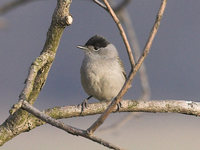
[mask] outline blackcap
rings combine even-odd
[[[81,77],[81,81],[83,88],[85,91],[89,96],[86,100],[87,100],[92,97],[96,98],[100,101],[110,101],[115,97],[116,97],[119,92],[124,84],[126,79],[126,76],[124,68],[122,62],[118,56],[118,52],[115,46],[109,42],[103,37],[101,36],[95,35],[88,40],[84,46],[76,46],[79,48],[83,50],[84,52],[84,59],[83,59],[80,71]]]

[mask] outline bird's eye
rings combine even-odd
[[[99,51],[99,47],[94,46],[94,51]]]

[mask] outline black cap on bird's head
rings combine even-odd
[[[96,35],[92,37],[86,42],[87,43],[83,46],[79,45],[76,47],[87,51],[92,48],[92,49],[97,50],[101,48],[105,48],[106,47],[111,43],[107,41],[104,37],[97,35]]]
[[[91,37],[86,43],[84,46],[78,45],[77,48],[79,48],[83,50],[84,50],[86,56],[93,57],[98,55],[99,56],[97,57],[102,56],[102,58],[116,58],[118,57],[118,53],[117,50],[114,45],[107,41],[104,37],[98,35],[94,35],[96,36]]]
[[[104,37],[97,35],[96,35],[92,37],[86,42],[85,46],[88,46],[86,47],[91,46],[92,46],[96,49],[102,48],[103,46],[103,48],[107,46],[107,45],[111,43],[107,41]]]

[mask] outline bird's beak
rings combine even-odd
[[[88,48],[84,46],[78,45],[77,48],[79,48],[83,50],[88,50]]]

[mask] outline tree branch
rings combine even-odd
[[[129,14],[127,10],[125,9],[124,9],[117,13],[118,14],[121,21],[124,25],[127,31],[127,34],[130,40],[130,43],[134,51],[135,56],[135,60],[138,60],[141,54],[141,48],[140,48],[138,40],[136,35],[135,30],[133,25]],[[148,78],[146,71],[145,63],[142,63],[142,64],[138,72],[139,72],[140,79],[141,83],[142,90],[142,94],[139,99],[148,100],[149,100],[151,96],[151,92],[149,83]]]
[[[161,20],[166,6],[167,0],[162,0],[162,2],[160,8],[158,12],[157,17],[153,26],[152,30],[150,34],[147,42],[144,49],[143,53],[139,59],[135,66],[134,67],[133,60],[135,59],[130,59],[131,65],[133,67],[130,72],[128,78],[125,83],[125,84],[122,89],[119,93],[111,103],[103,114],[87,129],[88,131],[88,133],[92,134],[99,126],[103,124],[104,121],[112,111],[116,105],[120,102],[124,94],[126,93],[130,86],[133,79],[140,67],[150,50],[153,40],[158,30],[160,23]],[[114,18],[117,18],[115,14],[107,1],[108,0],[104,0],[104,2],[108,9],[110,13],[117,25],[120,25],[120,23],[118,19],[117,20]],[[128,55],[129,53],[129,58],[131,58],[132,52],[127,49]],[[127,40],[126,42],[128,42]]]
[[[131,68],[134,68],[135,62],[132,52],[131,48],[126,35],[124,30],[120,22],[120,21],[116,15],[114,11],[110,5],[107,0],[103,0],[108,10],[108,11],[116,24],[119,30],[124,43],[128,54],[129,59],[131,66]]]
[[[111,103],[105,112],[87,129],[87,131],[90,135],[91,134],[102,124],[103,124],[104,120],[108,117],[109,113],[111,113],[115,106],[120,103],[121,100],[123,95],[124,95],[131,86],[131,82],[129,81],[130,79],[130,74],[124,85],[119,93]],[[103,0],[109,12],[117,26],[119,30],[123,40],[126,47],[127,52],[129,57],[129,59],[131,66],[131,70],[133,70],[135,63],[135,62],[130,45],[127,39],[126,35],[122,26],[114,11],[113,10],[107,0]]]
[[[24,109],[35,116],[43,121],[44,121],[49,124],[65,131],[72,135],[81,136],[91,140],[95,142],[105,146],[112,149],[117,150],[122,150],[122,148],[120,148],[104,140],[93,135],[89,135],[85,130],[83,130],[76,128],[73,127],[65,124],[60,121],[56,120],[42,112],[41,112],[28,103],[29,102],[23,101],[22,108]]]
[[[98,0],[93,0],[95,3],[107,11],[108,11],[107,7],[102,3]]]
[[[138,60],[141,54],[141,52],[138,40],[136,35],[135,30],[133,25],[129,14],[126,8],[125,9],[123,5],[119,11],[115,11],[120,20],[124,25],[127,32],[128,37],[130,42],[130,44],[134,51],[135,56],[135,60]],[[142,92],[139,98],[139,99],[144,100],[149,100],[151,97],[151,91],[149,83],[148,78],[146,71],[146,67],[144,62],[143,62],[138,72],[139,72],[140,82],[141,80],[141,86]],[[119,121],[117,121],[111,124],[110,126],[99,129],[99,132],[106,132],[115,131],[119,129],[130,120],[134,117],[138,118],[141,113],[137,112],[131,112],[133,113],[129,113],[125,116]],[[119,8],[120,8],[120,6],[116,7]]]
[[[171,99],[167,100],[153,100],[149,101],[135,100],[125,100],[121,101],[122,106],[120,110],[118,111],[116,106],[115,108],[112,112],[112,113],[119,112],[139,112],[160,113],[177,113],[189,115],[196,116],[200,117],[200,102],[196,102],[183,100],[176,100]],[[45,114],[53,118],[58,119],[69,118],[99,114],[103,113],[109,105],[109,102],[100,102],[102,103],[98,103],[88,104],[88,107],[82,113],[81,107],[78,105],[70,106],[56,107],[43,111]],[[35,128],[44,124],[45,124],[45,122],[41,120],[30,114],[28,114],[28,116],[24,123],[15,125],[9,128],[5,128],[5,123],[1,125],[0,126],[0,146],[1,146],[10,139],[5,141],[5,139],[8,135],[12,137],[12,138],[16,136],[21,133],[29,131]],[[8,119],[12,119],[11,115]],[[16,132],[11,132],[13,131],[18,131]]]
[[[36,59],[31,65],[27,79],[26,79],[24,88],[21,93],[19,97],[19,101],[17,104],[13,105],[13,107],[10,111],[11,115],[9,117],[0,127],[0,145],[11,139],[15,136],[19,134],[23,129],[23,132],[27,130],[23,127],[28,125],[27,122],[29,116],[27,112],[21,109],[19,109],[21,106],[23,101],[26,100],[31,104],[33,104],[38,96],[47,78],[50,69],[56,54],[57,49],[63,32],[66,26],[71,24],[72,22],[72,18],[70,14],[69,13],[69,9],[71,2],[71,0],[58,0],[57,5],[57,6],[52,17],[52,21],[49,29],[47,35],[46,41],[40,56],[36,58]]]
[[[124,0],[114,8],[113,9],[115,13],[118,13],[122,10],[129,4],[131,0]],[[101,7],[107,11],[108,11],[107,7],[105,6],[107,5],[105,5],[98,0],[93,0],[93,2],[94,2]],[[111,0],[110,3],[112,2]]]
[[[189,101],[185,100],[176,100],[172,99],[162,100],[155,100],[145,101],[140,99],[138,100],[122,100],[121,103],[122,107],[121,107],[120,111],[116,106],[112,112],[112,113],[125,112],[138,112],[159,113],[178,113],[188,115],[196,116],[200,117],[200,102]],[[45,114],[50,116],[56,119],[70,118],[84,116],[94,115],[103,113],[109,105],[109,102],[98,102],[100,103],[96,103],[88,104],[88,107],[82,113],[81,107],[78,105],[69,106],[57,107],[51,108],[44,111]],[[32,116],[32,125],[34,125],[29,127],[33,128],[44,124],[44,122],[39,122],[39,119],[36,118]]]
[[[138,60],[141,54],[140,54],[141,52],[138,40],[135,32],[134,27],[132,23],[128,12],[125,8],[130,2],[130,0],[123,0],[123,1],[114,8],[113,8],[116,14],[124,25],[126,29],[128,37],[130,41],[130,44],[134,51],[135,56],[135,60]],[[140,82],[141,80],[142,93],[139,99],[145,100],[149,100],[151,96],[151,93],[149,84],[148,77],[146,73],[146,68],[144,63],[143,63],[140,68],[139,70]],[[133,116],[137,116],[138,118],[139,113],[137,113],[133,112],[126,115],[120,122],[116,122],[109,126],[110,127],[100,128],[101,132],[104,131],[109,131],[118,129],[131,119]],[[93,1],[98,4],[101,7],[108,11],[107,7],[102,3],[96,0]],[[110,1],[112,5],[114,2],[114,1]]]
[[[118,19],[110,6],[107,2],[107,0],[103,0],[116,23],[119,29],[125,43],[131,64],[131,71],[125,85],[113,102],[109,106],[104,113],[87,131],[82,130],[69,126],[64,125],[64,124],[49,117],[43,114],[37,110],[31,111],[32,106],[28,103],[33,104],[38,96],[47,78],[49,71],[54,60],[55,56],[64,28],[72,23],[72,18],[69,12],[69,8],[72,0],[58,0],[57,5],[52,18],[52,22],[48,32],[46,42],[40,56],[36,58],[36,59],[32,64],[29,71],[29,74],[25,82],[25,86],[20,95],[19,101],[10,111],[11,115],[9,117],[0,127],[0,145],[2,145],[7,141],[19,134],[23,132],[31,130],[30,114],[25,111],[21,109],[20,110],[21,106],[28,111],[32,113],[36,113],[35,115],[40,118],[44,121],[55,126],[64,130],[71,134],[75,135],[79,135],[94,141],[111,148],[116,149],[121,149],[114,145],[87,133],[92,133],[101,125],[108,115],[116,109],[116,106],[120,101],[128,89],[135,74],[139,68],[147,54],[151,46],[154,37],[157,31],[163,11],[157,18],[158,23],[155,23],[155,30],[153,27],[151,35],[147,43],[143,54],[138,61],[135,67],[134,66],[135,62],[127,39],[122,27]],[[135,100],[132,107],[139,104]],[[188,103],[193,108],[195,108],[194,103]],[[38,120],[37,124],[45,124],[40,120]],[[190,114],[194,112],[186,113],[186,114]],[[129,111],[128,109],[123,111]],[[163,0],[163,2],[167,0]],[[28,102],[24,101],[27,100]],[[83,113],[80,114],[83,115]]]
[[[196,102],[183,100],[176,100],[171,99],[167,100],[153,100],[149,101],[135,100],[125,100],[121,101],[122,107],[119,111],[118,111],[116,106],[112,113],[119,112],[139,112],[160,113],[177,113],[196,116],[200,117],[200,102]],[[44,111],[45,114],[52,117],[56,119],[70,118],[84,116],[99,114],[103,113],[105,111],[109,104],[109,102],[101,102],[103,103],[98,103],[88,104],[87,110],[86,108],[85,111],[81,113],[81,109],[82,108],[77,105],[71,106],[55,107]],[[14,126],[17,128],[19,128],[18,133],[19,134],[33,129],[38,126],[45,124],[45,122],[44,122],[30,114],[29,113],[26,121],[23,126]],[[11,130],[3,130],[1,129],[5,127],[2,124],[0,127],[0,145],[4,145],[2,144],[6,142],[1,140],[5,139],[2,137],[6,135],[6,134],[10,134]],[[18,135],[14,134],[13,137]],[[12,129],[15,130],[14,128]]]

